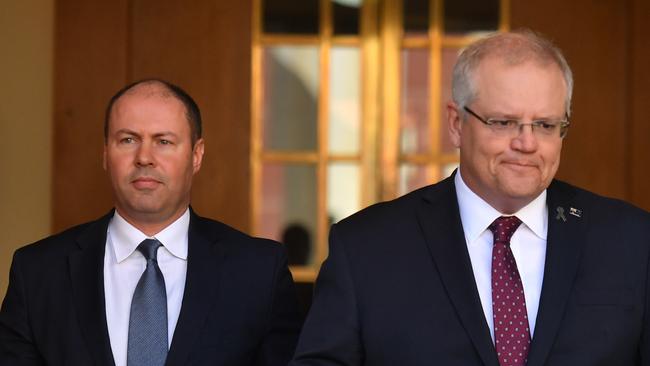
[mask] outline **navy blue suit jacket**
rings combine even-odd
[[[199,217],[192,212],[190,217],[187,276],[181,310],[172,341],[166,365],[286,365],[293,353],[301,323],[292,280],[287,268],[285,249],[275,242],[250,237],[218,222]],[[0,312],[0,365],[53,365],[69,366],[114,365],[107,328],[104,300],[103,267],[107,228],[112,213],[96,221],[78,226],[20,249],[14,254],[8,290]]]
[[[330,253],[320,272],[310,313],[304,326],[292,366],[313,365],[499,365],[477,291],[460,218],[453,177],[442,182],[416,191],[393,201],[372,206],[333,226],[330,235]],[[649,303],[650,215],[621,201],[601,197],[555,180],[548,189],[549,221],[546,258],[540,303],[527,366],[626,365],[650,365],[650,307]],[[557,207],[563,208],[565,220],[557,215]]]

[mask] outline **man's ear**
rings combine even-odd
[[[461,141],[462,127],[462,120],[463,116],[459,110],[459,106],[455,103],[450,101],[448,102],[446,107],[447,115],[447,124],[450,140],[456,148],[460,148]]]
[[[192,154],[193,162],[193,173],[195,174],[200,170],[204,153],[204,141],[202,138],[198,139],[194,145]]]

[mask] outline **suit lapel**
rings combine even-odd
[[[566,184],[554,181],[548,189],[547,201],[549,213],[546,260],[538,314],[527,365],[532,366],[539,366],[544,365],[551,349],[562,320],[566,306],[578,269],[584,242],[588,212],[573,201],[575,190]],[[572,207],[579,209],[581,218],[569,213]]]
[[[419,224],[423,232],[431,255],[440,275],[441,280],[456,311],[477,352],[485,365],[498,366],[498,361],[486,322],[476,286],[463,232],[453,178],[453,174],[452,177],[431,188],[426,192],[417,212]]]
[[[185,365],[193,346],[197,343],[204,321],[216,300],[217,296],[222,265],[221,264],[225,255],[225,248],[217,243],[217,233],[211,232],[203,226],[203,219],[191,212],[190,228],[188,234],[188,260],[186,280],[181,310],[173,337],[171,347],[167,359],[166,365]]]
[[[103,273],[107,226],[112,216],[112,212],[91,225],[76,239],[80,249],[69,254],[69,265],[72,288],[72,296],[79,319],[79,324],[82,330],[82,334],[88,339],[86,343],[90,348],[91,354],[97,365],[114,365],[106,320]]]

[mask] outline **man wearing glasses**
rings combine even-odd
[[[453,101],[447,105],[449,134],[460,151],[460,168],[449,178],[393,201],[372,206],[331,227],[330,255],[319,273],[313,306],[305,324],[292,365],[529,365],[650,365],[650,280],[650,214],[621,201],[605,198],[553,179],[559,165],[562,145],[568,131],[573,81],[571,71],[560,50],[539,35],[527,31],[492,35],[469,46],[459,57],[453,73]]]

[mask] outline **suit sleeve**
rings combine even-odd
[[[640,362],[637,364],[644,366],[650,366],[650,255],[649,253],[646,263],[646,272],[645,295],[645,302],[643,324],[643,332],[640,339],[639,346],[639,354]],[[648,247],[650,253],[650,216],[647,217],[649,218],[645,220],[645,229],[641,235],[644,244]]]
[[[646,266],[647,275],[646,275],[645,298],[645,303],[643,325],[643,332],[641,336],[639,347],[640,359],[639,365],[650,366],[650,258],[648,258],[648,262]],[[650,236],[644,240],[646,240],[650,247]]]
[[[261,366],[286,366],[293,355],[302,323],[302,316],[298,305],[298,301],[292,277],[289,271],[287,263],[287,255],[283,246],[277,258],[277,262],[270,314],[270,321],[268,331],[261,345],[256,361],[256,365]]]
[[[29,318],[23,280],[21,276],[18,255],[16,254],[11,265],[8,289],[0,311],[0,366],[30,366],[45,365],[44,361],[40,355],[34,343]]]
[[[295,357],[290,365],[294,366],[315,365],[321,366],[332,365],[356,366],[362,363],[363,355],[356,297],[348,260],[343,243],[339,239],[336,225],[333,225],[330,234],[330,250],[328,259],[324,262],[317,280],[313,302],[299,341]]]

